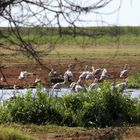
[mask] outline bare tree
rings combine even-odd
[[[4,34],[1,30],[0,32],[0,36],[7,39],[7,41],[11,43],[11,44],[15,44],[16,47],[12,48],[13,50],[20,51],[28,56],[30,56],[34,58],[37,62],[41,63],[38,53],[34,48],[32,43],[28,39],[24,39],[22,35],[22,29],[24,29],[20,27],[32,28],[37,27],[59,27],[59,32],[60,36],[62,36],[62,32],[61,28],[64,22],[67,26],[69,26],[73,27],[74,35],[75,37],[75,28],[77,27],[77,23],[80,22],[86,22],[81,17],[82,14],[87,14],[92,12],[95,13],[100,9],[105,7],[114,1],[115,0],[85,0],[87,1],[79,0],[76,1],[72,0],[0,0],[0,22],[4,21],[8,23],[8,30],[10,34]],[[51,44],[48,50],[48,52],[52,50],[53,48]],[[15,40],[11,39],[11,35],[12,36],[17,39]]]

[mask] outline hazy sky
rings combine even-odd
[[[140,26],[140,0],[122,0],[122,1],[120,9],[115,12],[111,14],[106,14],[111,12],[118,8],[121,1],[121,0],[114,0],[113,2],[109,4],[106,8],[100,9],[99,12],[105,13],[103,14],[95,14],[97,15],[93,17],[93,14],[92,16],[88,15],[90,16],[87,15],[87,19],[89,19],[89,20],[94,18],[96,20],[94,21],[99,21],[99,22],[95,22],[94,25],[108,25],[106,24],[112,25],[129,26]],[[101,20],[107,22],[105,23],[100,22]]]
[[[104,16],[105,19],[107,19],[107,21],[113,23],[117,23],[119,25],[126,26],[124,25],[140,26],[140,0],[122,0],[122,4],[120,10],[113,15],[112,14],[112,19],[109,17],[111,16],[107,17]],[[115,20],[112,20],[113,18]]]
[[[85,22],[75,23],[79,26],[105,26],[109,25],[132,26],[140,26],[140,0],[113,0],[109,5],[102,9],[98,9],[100,10],[96,11],[97,13],[97,14],[94,13],[87,14],[83,14],[81,17],[82,20],[88,20],[88,22]],[[90,2],[94,2],[95,1],[89,0],[81,0],[81,4],[83,1],[83,5],[85,3],[85,4],[90,5]],[[7,23],[0,19],[0,26],[6,26]],[[119,7],[119,5],[121,1],[122,1],[120,9],[113,13],[111,14],[107,14],[111,12],[112,12]],[[65,22],[64,23],[62,19],[61,24],[63,26],[67,26]],[[98,14],[99,13],[98,12],[102,13],[104,14]],[[100,22],[103,21],[105,22]],[[84,2],[86,1],[86,3]],[[76,0],[75,1],[76,3]]]

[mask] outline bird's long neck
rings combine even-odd
[[[127,63],[124,67],[124,70],[127,70],[128,66]]]
[[[93,65],[92,68],[92,72],[95,72],[95,69]]]

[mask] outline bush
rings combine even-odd
[[[45,124],[47,123],[54,124],[72,126],[96,127],[116,126],[121,125],[125,123],[140,123],[140,99],[132,99],[129,95],[125,95],[121,92],[113,89],[113,92],[107,84],[103,84],[100,91],[93,90],[88,92],[75,93],[67,95],[61,98],[52,97],[48,97],[48,94],[43,92],[42,91],[40,86],[38,86],[35,95],[33,96],[31,91],[28,91],[26,95],[17,97],[11,101],[6,101],[1,105],[0,110],[1,111],[0,116],[0,122],[15,122],[26,123]]]
[[[36,93],[33,98],[33,93],[29,90],[25,96],[17,96],[14,100],[5,102],[6,106],[6,108],[4,105],[3,109],[0,109],[3,111],[2,115],[0,115],[2,120],[5,122],[6,121],[4,117],[7,113],[8,114],[10,115],[9,119],[10,117],[9,121],[15,122],[26,123],[30,123],[43,124],[47,122],[51,122],[53,123],[60,124],[57,122],[61,122],[62,120],[61,114],[55,108],[55,107],[57,104],[54,100],[48,97],[48,94],[42,93],[40,87],[36,87],[38,88]]]

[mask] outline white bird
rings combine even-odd
[[[94,73],[92,72],[88,72],[86,78],[84,79],[89,80],[94,78]]]
[[[67,71],[64,73],[64,82],[67,83],[71,82],[73,77],[73,73],[71,72],[72,64],[69,64],[68,67]]]
[[[91,71],[88,70],[88,65],[85,66],[85,71],[83,71],[79,77],[79,78],[82,77],[86,79],[84,80],[89,80],[94,78],[94,71],[93,70]]]
[[[87,72],[82,72],[79,77],[80,79],[81,77],[85,79],[87,75]]]
[[[86,79],[86,75],[87,76],[89,72],[88,69],[88,65],[85,65],[85,68],[83,72],[82,71],[79,77],[80,78],[81,77],[85,79]]]
[[[85,78],[84,77],[80,77],[77,82],[77,83],[75,87],[75,92],[85,91],[86,89],[84,85],[85,83]]]
[[[118,84],[113,83],[111,89],[117,89],[121,91],[123,91],[127,89],[128,85],[128,80],[125,80],[125,81]]]
[[[98,88],[98,84],[97,83],[93,83],[88,87],[88,91],[89,90],[97,89]]]
[[[128,76],[128,64],[125,64],[123,71],[121,71],[120,76],[120,78],[127,78]]]
[[[67,71],[64,73],[64,81],[62,82],[57,83],[54,85],[53,85],[52,89],[59,89],[63,87],[63,85],[64,85],[71,82],[73,77],[73,73],[71,71],[71,66],[73,65],[69,64],[68,67]]]
[[[105,68],[104,68],[101,74],[100,79],[101,80],[107,80],[109,78],[107,69]]]
[[[83,87],[76,82],[72,82],[70,86],[71,90],[71,91],[75,92],[79,92],[85,89],[83,88],[85,87]]]
[[[61,89],[65,83],[66,82],[59,82],[61,83],[57,83],[51,87],[53,88],[51,89]]]
[[[0,79],[2,81],[4,81],[3,75]]]
[[[73,76],[72,72],[69,70],[67,70],[64,74],[64,81],[66,82],[70,82],[72,80]]]
[[[71,91],[74,91],[75,93],[75,88],[77,84],[77,82],[72,82],[70,85]]]
[[[92,70],[95,77],[100,77],[101,76],[102,70],[100,69],[95,69],[92,65]]]
[[[98,83],[98,79],[95,78],[94,82],[88,87],[88,90],[98,89],[99,88]]]
[[[18,79],[20,80],[25,78],[30,75],[32,75],[34,74],[26,71],[21,71],[19,76]]]
[[[75,92],[85,91],[86,89],[86,88],[78,84],[75,86]]]
[[[41,79],[40,78],[36,78],[34,82],[35,84],[40,83],[41,83]]]
[[[86,89],[84,85],[85,82],[85,78],[83,77],[79,77],[78,81],[76,82],[72,82],[70,85],[71,90],[75,92],[85,91]]]

